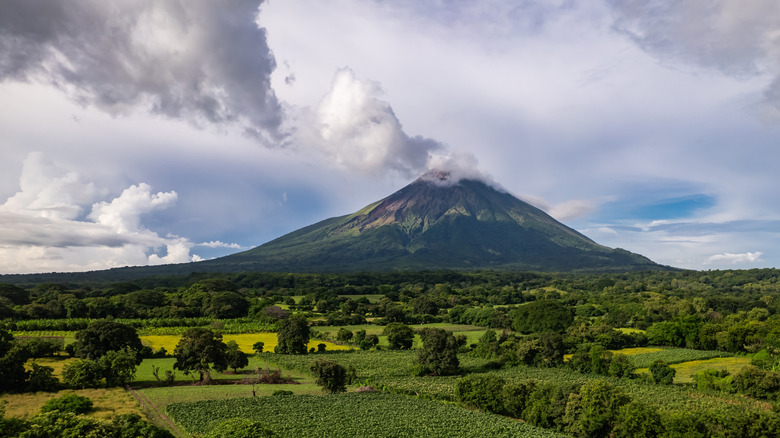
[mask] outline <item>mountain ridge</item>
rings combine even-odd
[[[399,190],[350,214],[326,219],[291,232],[252,249],[210,260],[181,264],[118,268],[88,273],[71,273],[72,278],[111,276],[124,281],[146,276],[183,275],[199,272],[223,273],[262,272],[338,273],[363,271],[426,270],[474,270],[485,269],[560,272],[595,271],[610,272],[675,269],[657,264],[645,257],[619,248],[613,249],[599,244],[573,229],[559,222],[541,210],[481,180],[464,178],[456,179],[447,172],[436,171],[427,173]],[[19,276],[0,276],[1,281]],[[31,276],[52,274],[26,274]]]

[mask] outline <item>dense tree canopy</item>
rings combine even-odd
[[[198,372],[200,381],[204,380],[212,367],[218,371],[224,371],[228,366],[226,353],[227,349],[226,345],[222,340],[222,336],[208,329],[202,328],[191,328],[184,332],[181,339],[175,348],[174,353],[176,360],[174,368],[182,371],[186,374],[193,372]]]

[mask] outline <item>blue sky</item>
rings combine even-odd
[[[266,1],[153,0],[82,1],[70,5],[42,0],[6,0],[0,8],[0,273],[71,271],[198,260],[247,249],[319,220],[352,212],[399,189],[430,168],[445,168],[492,181],[602,244],[638,252],[662,264],[693,269],[780,267],[780,56],[780,4],[774,0],[660,1],[416,1],[302,0]]]

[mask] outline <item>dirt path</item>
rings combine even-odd
[[[156,416],[164,423],[168,426],[171,431],[178,437],[188,437],[189,435],[183,432],[175,425],[173,421],[161,412],[155,404],[149,400],[147,396],[141,392],[138,392],[129,386],[126,386],[126,390],[131,393],[138,402],[142,408]]]

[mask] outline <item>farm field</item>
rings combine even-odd
[[[225,343],[232,341],[236,341],[240,350],[248,354],[254,354],[253,344],[259,341],[264,343],[264,351],[273,352],[277,344],[277,337],[276,333],[246,333],[244,334],[224,334],[222,338]],[[142,342],[156,351],[164,347],[168,353],[172,354],[181,337],[180,335],[142,335],[140,337]],[[326,341],[312,340],[307,344],[308,348],[317,348],[318,344],[322,343],[326,345],[326,350],[347,350],[352,347],[337,344]]]
[[[88,415],[101,419],[110,419],[117,415],[126,414],[142,414],[140,407],[130,393],[121,388],[99,388],[97,389],[63,390],[58,393],[43,392],[14,394],[5,394],[0,396],[0,400],[5,400],[5,415],[9,417],[22,418],[29,418],[38,413],[41,407],[46,401],[64,394],[73,393],[82,396],[88,397],[93,401],[95,410]]]
[[[657,360],[661,360],[668,364],[676,364],[690,361],[733,356],[731,353],[720,351],[698,350],[680,348],[662,347],[639,347],[619,350],[612,350],[613,353],[618,353],[628,355],[637,368],[647,368],[651,364]]]
[[[218,423],[213,419],[244,418],[259,418],[280,437],[418,437],[423,436],[432,438],[469,437],[560,437],[565,436],[543,429],[536,428],[507,418],[475,411],[467,411],[457,406],[407,396],[379,393],[347,393],[347,394],[320,396],[302,395],[232,399],[171,404],[165,410],[177,423],[191,433],[206,433]]]
[[[742,356],[743,357],[724,357],[701,360],[695,360],[670,365],[676,372],[674,379],[674,384],[682,384],[693,383],[693,377],[696,373],[707,369],[726,370],[732,375],[738,372],[743,368],[751,363],[751,358]],[[645,368],[638,368],[636,373],[649,374],[649,369]]]

